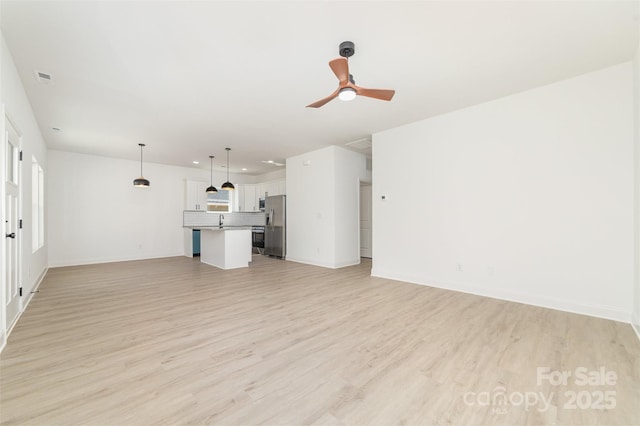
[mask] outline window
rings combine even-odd
[[[40,166],[35,157],[32,157],[32,252],[35,252],[44,245],[44,175],[42,167]]]
[[[235,191],[220,190],[215,193],[211,193],[207,194],[207,211],[214,212],[232,212],[231,204],[231,200],[230,193]]]

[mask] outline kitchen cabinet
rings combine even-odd
[[[259,211],[259,200],[268,196],[281,195],[285,195],[286,189],[286,180],[282,179],[282,180],[259,183],[260,184],[246,184],[238,185],[238,198],[237,202],[239,207],[238,211],[250,212]]]
[[[241,184],[237,186],[237,202],[237,208],[233,211],[248,212],[259,211],[256,201],[257,200],[256,193],[256,185],[252,184]]]
[[[185,210],[207,210],[207,199],[206,188],[210,185],[206,182],[196,181],[186,180],[186,189],[185,193],[186,197],[185,204]]]
[[[257,203],[256,189],[256,185],[244,185],[243,204],[244,202],[244,211],[252,212],[255,211],[259,211],[259,207]]]
[[[256,205],[258,200],[265,197],[266,188],[266,184],[265,183],[261,183],[256,185]]]

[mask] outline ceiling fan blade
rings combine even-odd
[[[354,88],[358,96],[359,95],[374,98],[376,99],[390,101],[393,97],[395,93],[395,90],[377,89],[371,89],[354,86]]]
[[[317,108],[322,106],[334,99],[338,96],[339,90],[337,90],[327,97],[324,98],[309,105],[306,106],[308,107]]]
[[[329,62],[329,65],[332,70],[341,83],[349,82],[349,71],[347,58],[341,57],[342,58],[337,58]]]

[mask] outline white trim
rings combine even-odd
[[[334,268],[341,268],[351,266],[359,265],[361,262],[361,257],[359,256],[355,259],[347,260],[336,262],[335,263]]]
[[[56,267],[75,266],[95,264],[119,262],[143,260],[172,257],[184,257],[184,251],[176,251],[175,253],[159,254],[144,256],[132,256],[110,257],[75,259],[49,262],[49,267]]]
[[[637,336],[640,341],[640,318],[638,312],[633,312],[632,317],[631,325]]]
[[[0,352],[5,348],[7,339],[6,336],[6,326],[5,322],[6,314],[6,304],[4,296],[6,292],[5,265],[6,261],[5,248],[5,243],[0,244],[0,270],[4,271],[0,275],[0,331],[2,339],[0,342]],[[4,140],[5,136],[5,121],[3,118],[0,124],[0,139],[2,139],[2,147],[0,147],[0,164],[2,164],[2,172],[0,178],[3,183],[0,186],[0,216],[3,218],[0,221],[0,232],[3,234],[7,233],[4,219],[5,211],[5,178],[4,173],[6,149]],[[4,101],[1,106],[2,110],[2,118],[7,116],[6,106]]]
[[[20,315],[24,312],[25,312],[34,295],[43,281],[48,271],[48,267],[45,267],[39,275],[35,285],[30,291],[28,295],[25,296],[23,309]]]
[[[328,263],[319,262],[315,260],[303,258],[298,258],[286,257],[286,260],[298,263],[307,264],[309,265],[323,267],[331,269],[337,269],[349,266],[352,266],[360,264],[360,259],[358,256],[357,260],[350,260],[338,262],[332,264]]]
[[[40,274],[36,284],[30,292],[28,296],[24,300],[24,305],[21,310],[18,314],[13,322],[7,330],[6,335],[3,332],[3,341],[1,339],[0,354],[6,345],[8,338],[16,324],[17,324],[22,315],[26,310],[28,306],[34,295],[43,281],[48,271],[46,266]]]
[[[630,323],[631,317],[629,312],[605,305],[592,305],[580,304],[561,299],[550,299],[533,295],[485,288],[467,284],[457,284],[439,282],[417,277],[400,274],[394,272],[382,270],[373,266],[371,275],[377,277],[395,280],[465,293],[531,305],[546,308],[601,318],[628,323]]]

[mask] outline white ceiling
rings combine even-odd
[[[46,142],[50,148],[139,160],[138,142],[146,143],[145,161],[209,169],[208,155],[215,155],[217,168],[225,162],[225,147],[231,147],[231,170],[257,174],[275,169],[260,160],[283,162],[288,157],[333,144],[343,145],[379,131],[630,60],[638,40],[638,2],[479,2],[270,2],[226,2],[94,1],[80,2],[1,1],[1,30],[16,64]],[[351,102],[333,101],[318,110],[304,107],[330,94],[338,84],[327,63],[338,56],[338,44],[346,39],[355,42],[356,51],[349,64],[357,85],[397,90],[391,103],[362,97]],[[38,84],[33,70],[52,74],[53,85]]]

